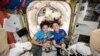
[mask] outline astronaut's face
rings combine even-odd
[[[52,26],[54,30],[54,31],[58,32],[60,28],[60,26],[56,23],[55,22]]]
[[[46,33],[48,32],[48,28],[50,28],[46,25],[45,24],[42,28],[42,30],[45,34]]]

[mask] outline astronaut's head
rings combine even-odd
[[[49,29],[50,23],[46,20],[44,21],[42,21],[40,25],[41,30],[45,33],[47,33]]]
[[[58,32],[60,28],[61,24],[61,21],[60,23],[58,19],[56,20],[54,20],[51,25],[51,26],[53,29],[53,30]]]

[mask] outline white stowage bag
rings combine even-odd
[[[85,56],[86,55],[91,55],[91,52],[90,47],[86,46],[86,44],[81,42],[79,42],[78,44],[77,42],[76,50],[81,54]]]
[[[47,6],[45,13],[46,18],[47,17],[51,15],[52,14],[52,10],[48,7]]]
[[[20,56],[24,51],[29,50],[31,49],[32,45],[30,42],[27,42],[23,43],[15,43],[15,48],[12,48],[9,53],[9,56]]]
[[[77,42],[79,43],[74,44],[70,46],[69,46],[67,50],[71,50],[75,51],[74,55],[76,53],[77,55],[77,52],[84,56],[91,55],[92,54],[90,48],[91,47],[86,46],[86,43],[81,42]],[[69,52],[72,54],[73,54],[73,52]]]
[[[51,17],[56,19],[60,18],[61,14],[60,12],[55,12],[54,10],[54,13],[52,13]]]

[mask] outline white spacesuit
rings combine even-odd
[[[9,53],[9,56],[20,56],[23,52],[31,49],[32,45],[30,42],[26,42],[24,43],[15,43],[15,47],[13,49],[12,47]]]

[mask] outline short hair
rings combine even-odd
[[[53,28],[53,24],[56,23],[60,26],[61,26],[61,22],[59,22],[59,19],[54,19],[54,21],[51,21],[51,23],[50,27]]]
[[[42,29],[44,25],[48,25],[46,26],[50,27],[50,25],[49,21],[45,20],[41,22],[40,27]]]

